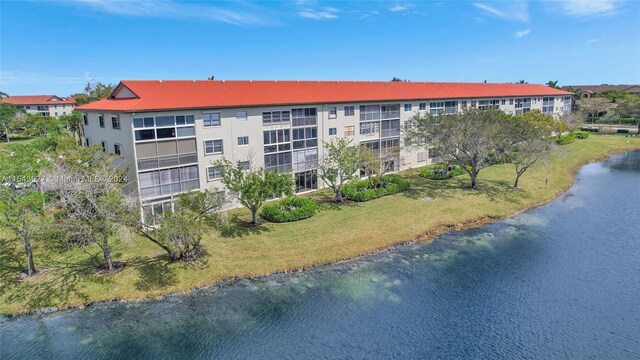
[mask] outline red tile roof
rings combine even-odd
[[[541,85],[530,84],[403,82],[330,81],[218,81],[204,80],[200,81],[178,80],[123,80],[116,89],[110,98],[79,106],[78,110],[106,110],[127,112],[178,109],[245,107],[265,105],[308,104],[404,100],[470,98],[507,97],[557,95],[571,95],[571,93]],[[134,92],[137,97],[124,99],[113,98],[123,86]]]
[[[1,99],[0,102],[4,102],[9,103],[15,105],[43,105],[66,104],[75,104],[76,102],[74,98],[68,97],[60,97],[53,95],[29,95],[25,96],[12,96],[6,97]],[[59,99],[57,101],[54,99]]]

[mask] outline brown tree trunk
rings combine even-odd
[[[28,273],[28,277],[34,275],[37,271],[35,267],[31,245],[29,239],[25,239],[23,242],[27,258]]]
[[[336,192],[336,199],[337,203],[342,203],[343,201],[343,197],[341,192],[341,188],[337,188],[339,189]]]
[[[107,242],[106,235],[105,236],[104,243],[98,242],[99,247],[102,249],[106,265],[109,272],[113,271],[114,270],[113,263],[110,251],[110,249]]]
[[[257,210],[258,209],[251,209],[252,215],[252,225],[258,225]]]

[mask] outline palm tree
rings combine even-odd
[[[0,91],[0,98],[5,98],[10,96],[6,93],[1,91]]]
[[[561,88],[556,84],[558,84],[558,80],[552,81],[554,80],[549,80],[545,85],[550,87],[553,88],[557,89]]]
[[[581,99],[582,95],[582,90],[573,86],[568,86],[570,87],[567,87],[566,91],[573,93],[573,98],[574,102]]]
[[[516,83],[521,84],[527,84],[529,83],[524,80],[520,80]]]

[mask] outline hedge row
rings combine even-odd
[[[584,127],[580,128],[581,131],[590,132],[599,132],[600,130],[599,128],[595,127]]]
[[[409,183],[401,178],[389,176],[383,176],[380,180],[378,188],[369,189],[369,184],[367,180],[354,181],[346,184],[342,189],[342,195],[348,199],[354,201],[362,202],[382,197],[388,195],[404,191],[409,188]]]
[[[308,198],[294,197],[289,197],[274,203],[270,203],[262,207],[261,216],[265,219],[271,222],[275,222],[279,223],[284,222],[288,222],[300,220],[308,218],[314,215],[317,210],[317,206],[316,202]]]
[[[447,171],[447,166],[444,164],[433,165],[427,166],[423,168],[418,172],[420,176],[428,179],[437,180],[444,180],[452,178],[452,177],[462,175],[466,173],[464,168],[458,166],[451,170],[452,171]]]
[[[574,134],[573,133],[569,133],[569,134],[562,135],[556,138],[556,143],[560,145],[566,145],[575,142],[576,139]]]

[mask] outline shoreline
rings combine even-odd
[[[486,215],[455,223],[438,224],[430,229],[416,235],[410,240],[405,240],[367,250],[363,252],[331,262],[318,263],[296,268],[275,271],[258,275],[237,276],[218,280],[206,285],[194,287],[184,291],[175,291],[140,299],[114,298],[89,302],[77,305],[73,305],[28,309],[11,313],[5,312],[0,312],[0,317],[11,319],[32,315],[43,315],[86,308],[103,304],[128,304],[141,303],[147,301],[161,300],[166,298],[186,295],[200,291],[213,291],[224,286],[232,285],[242,280],[256,280],[267,279],[273,276],[300,272],[357,260],[372,255],[392,251],[400,247],[412,244],[429,242],[438,236],[451,231],[459,231],[472,228],[477,228],[490,223],[513,217],[525,211],[551,203],[573,186],[575,182],[575,176],[578,170],[585,165],[601,161],[614,154],[640,149],[640,145],[634,144],[629,147],[610,150],[579,162],[572,167],[569,173],[569,181],[559,190],[547,198],[532,204],[527,205],[516,211],[501,216]]]

